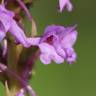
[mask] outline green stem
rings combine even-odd
[[[19,90],[21,87],[21,83],[16,77],[15,75],[14,77],[14,73],[15,71],[18,77],[18,69],[17,65],[18,67],[18,62],[20,54],[19,46],[20,48],[20,46],[15,44],[14,41],[14,39],[9,35],[11,34],[8,34],[8,38],[10,39],[8,42],[8,52],[7,63],[7,67],[10,69],[14,70],[13,74],[9,69],[7,73],[6,73],[8,76],[8,85],[9,89],[12,94],[12,96],[16,96],[15,95]]]

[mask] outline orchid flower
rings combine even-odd
[[[45,28],[44,33],[42,36],[38,37],[28,37],[25,35],[24,30],[20,27],[18,23],[19,23],[14,17],[18,16],[17,15],[21,17],[21,13],[20,15],[21,10],[18,11],[16,16],[15,12],[7,9],[5,8],[10,8],[10,1],[11,0],[2,0],[1,4],[0,5],[0,46],[1,44],[0,51],[0,56],[1,54],[0,63],[0,73],[2,74],[1,77],[2,80],[6,90],[5,89],[6,96],[14,95],[15,96],[27,96],[25,95],[35,96],[37,95],[35,91],[33,89],[28,83],[32,74],[31,74],[33,67],[34,64],[38,56],[43,64],[50,64],[52,61],[58,64],[60,64],[66,61],[67,62],[70,64],[74,63],[76,61],[77,57],[76,53],[74,49],[74,45],[77,39],[77,34],[76,25],[68,27],[66,27],[58,25],[50,25]],[[11,3],[13,4],[11,7],[15,9],[15,2],[16,4],[16,10],[18,9],[22,9],[25,13],[25,14],[32,23],[32,35],[33,36],[33,33],[36,33],[36,30],[37,28],[35,24],[32,16],[27,7],[27,4],[28,4],[29,7],[29,3],[25,4],[26,0],[16,0],[12,2]],[[70,1],[71,0],[59,0],[59,12],[62,12],[66,7],[68,11],[72,11],[73,7]],[[18,44],[22,44],[24,47],[28,47],[26,48],[22,48],[25,49],[21,51],[22,47],[21,49],[22,46],[18,46]],[[14,42],[9,42],[11,41],[10,38],[12,35]],[[32,51],[30,50],[31,48],[27,48],[32,46]],[[11,36],[10,36],[6,33],[10,33]],[[37,49],[38,46],[39,52]],[[27,2],[31,2],[30,0]],[[10,45],[13,44],[12,46]]]
[[[77,31],[75,30],[76,26],[68,27],[66,28],[62,26],[51,25],[49,26],[45,29],[44,34],[41,39],[40,42],[39,46],[40,50],[40,59],[44,64],[48,64],[51,63],[52,60],[58,64],[65,62],[64,61],[65,59],[68,63],[72,64],[71,63],[75,61],[77,56],[76,55],[75,50],[74,52],[73,45],[74,45],[77,38]]]

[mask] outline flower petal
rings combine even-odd
[[[66,50],[67,58],[66,59],[69,64],[71,64],[76,61],[77,56],[76,53],[75,53],[73,48],[67,48]]]
[[[67,10],[70,12],[71,12],[73,8],[72,3],[68,0],[67,4],[66,5]]]
[[[61,13],[66,6],[67,8],[68,11],[72,11],[72,5],[70,1],[71,0],[59,0],[59,4],[60,10]]]
[[[51,62],[51,60],[50,55],[46,54],[42,54],[44,53],[40,54],[40,60],[41,60],[43,64],[50,64]]]
[[[53,47],[50,45],[46,43],[40,43],[39,46],[41,53],[46,53],[50,54],[52,51]]]
[[[69,33],[62,39],[61,43],[63,47],[64,48],[68,48],[73,46],[76,41],[77,37],[77,31],[73,31]]]
[[[51,57],[54,62],[58,64],[60,64],[64,62],[64,58],[63,58],[60,56],[55,52]]]
[[[50,57],[52,53],[51,51],[52,51],[49,44],[45,43],[41,43],[40,45],[39,43],[40,53],[41,51],[40,57],[40,61],[41,59],[42,63],[47,64],[51,63],[51,57]]]

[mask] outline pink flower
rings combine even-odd
[[[61,13],[64,9],[66,7],[68,11],[72,11],[73,6],[72,5],[70,1],[71,0],[59,0],[59,5],[60,9],[59,10]]]
[[[58,64],[63,63],[65,59],[68,63],[72,63],[75,62],[76,58],[77,57],[75,52],[73,48],[73,44],[74,45],[77,38],[77,31],[75,30],[76,26],[70,27],[64,28],[66,27],[61,26],[51,25],[49,26],[45,29],[44,34],[41,38],[40,45],[39,43],[40,53],[41,51],[40,55],[40,59],[44,64],[48,64],[52,62],[50,61],[53,61],[57,63]]]

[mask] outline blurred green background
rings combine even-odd
[[[65,62],[63,63],[65,64],[60,64],[60,65],[53,63],[46,66],[41,63],[39,59],[38,60],[36,63],[35,70],[36,74],[35,74],[30,82],[30,83],[35,91],[37,92],[38,96],[96,96],[96,0],[71,0],[74,6],[74,8],[72,12],[70,13],[65,10],[64,9],[63,13],[59,13],[57,10],[58,6],[58,0],[36,0],[34,3],[34,7],[30,9],[31,12],[33,16],[37,23],[38,29],[38,34],[40,35],[43,33],[44,29],[47,25],[54,24],[62,25],[67,26],[78,24],[78,29],[77,27],[78,33],[78,37],[77,41],[75,45],[75,49],[77,53],[78,57],[76,64],[70,65]],[[4,94],[3,87],[0,87],[0,96],[4,96],[2,95]],[[29,24],[27,24],[28,23],[26,20],[26,23],[26,24],[29,31]],[[2,86],[1,83],[0,86]]]

